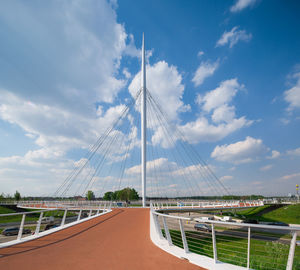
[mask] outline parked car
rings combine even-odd
[[[210,226],[206,224],[196,223],[194,226],[194,228],[198,231],[203,231],[210,232],[212,231]]]
[[[19,227],[10,227],[12,228],[7,228],[2,231],[2,235],[8,236],[17,235],[18,235],[19,231]],[[24,228],[23,230],[23,234],[31,234],[31,230],[29,229]]]

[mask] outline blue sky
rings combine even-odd
[[[113,121],[121,111],[126,99],[138,91],[139,85],[141,34],[145,33],[147,56],[147,85],[149,90],[164,108],[169,117],[232,193],[245,194],[284,195],[295,192],[295,185],[300,182],[300,34],[300,4],[296,1],[239,0],[227,1],[135,1],[131,0],[113,1],[6,1],[0,11],[0,174],[1,192],[12,194],[17,189],[24,195],[48,194],[55,190],[81,158],[82,154]],[[157,125],[149,134],[148,143],[162,152],[172,150],[166,144]],[[174,166],[174,161],[164,156],[163,160],[157,157],[157,167]],[[99,195],[103,182],[100,176],[93,188]],[[127,164],[128,173],[137,169],[136,160]],[[140,188],[138,182],[131,182],[136,188]],[[178,181],[177,190],[184,190]],[[177,164],[183,170],[183,164]],[[116,188],[113,184],[107,188]]]

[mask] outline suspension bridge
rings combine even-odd
[[[97,201],[88,202],[71,200],[18,202],[18,207],[28,209],[37,209],[34,211],[0,215],[0,220],[4,217],[16,215],[20,217],[20,223],[16,236],[10,241],[0,243],[0,269],[94,269],[231,269],[297,269],[300,264],[299,259],[300,251],[296,245],[297,235],[300,229],[292,226],[273,226],[206,219],[193,213],[208,210],[212,211],[228,209],[250,208],[263,205],[263,201],[203,201],[187,199],[195,197],[229,195],[229,191],[185,138],[184,133],[176,123],[172,123],[157,99],[146,86],[146,64],[144,40],[143,36],[142,53],[141,87],[125,105],[120,106],[121,112],[119,116],[89,149],[88,153],[75,164],[74,168],[52,195],[57,198],[68,198],[77,195],[84,196],[87,191],[92,189],[102,196],[107,189],[112,191],[131,186],[137,189],[141,195],[141,207],[122,207],[111,202]],[[56,225],[47,230],[42,230],[44,218],[51,212],[61,212],[62,216],[56,220]],[[29,226],[26,222],[32,214],[39,215],[34,231],[31,235],[24,235],[24,229]]]

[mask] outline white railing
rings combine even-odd
[[[297,236],[300,232],[300,227],[279,226],[239,223],[218,221],[192,217],[177,216],[160,213],[151,206],[151,238],[155,244],[176,256],[183,257],[200,266],[210,269],[277,269],[275,270],[284,269],[289,270],[296,269],[300,269],[300,247],[296,245]]]
[[[60,202],[56,206],[47,202],[41,202],[32,204],[32,201],[28,204],[23,202],[21,207],[26,208],[35,208],[46,209],[28,212],[24,212],[4,214],[0,214],[0,222],[3,228],[3,232],[7,227],[18,227],[18,231],[17,235],[14,240],[7,236],[7,240],[0,244],[0,248],[9,246],[34,239],[55,232],[91,219],[107,213],[111,211],[111,204],[106,202],[105,204],[91,205],[83,206],[80,208],[76,205],[63,204]],[[10,217],[13,216],[18,216],[22,217],[20,222],[18,226],[12,226],[12,224],[8,222],[2,222],[1,218]],[[49,213],[55,211],[63,211],[63,214],[61,218],[57,218],[50,221],[50,217],[44,217],[44,213]],[[38,221],[37,219],[36,224],[32,224],[32,220],[26,223],[26,217],[39,214]],[[34,227],[34,232],[30,235],[23,236],[25,227],[26,226]],[[52,229],[46,230],[41,231],[42,224],[45,220],[49,225],[54,225]],[[75,216],[67,217],[68,212],[77,213]],[[2,241],[5,236],[3,236],[1,240]],[[71,218],[71,222],[67,222],[70,220]],[[13,222],[14,225],[17,222]]]
[[[214,209],[233,208],[246,208],[262,206],[264,205],[263,201],[259,200],[254,200],[256,201],[196,201],[168,202],[164,201],[152,202],[152,206],[155,210],[164,209],[203,209],[207,208],[209,209],[216,208]]]

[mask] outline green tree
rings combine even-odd
[[[90,190],[88,192],[87,190],[86,196],[87,200],[94,200],[95,198],[94,192]]]
[[[15,194],[14,195],[15,200],[19,201],[21,198],[21,197],[20,193],[16,190]]]
[[[109,191],[105,193],[103,197],[103,200],[111,201],[114,200],[114,196],[115,198],[114,193],[115,192]]]

